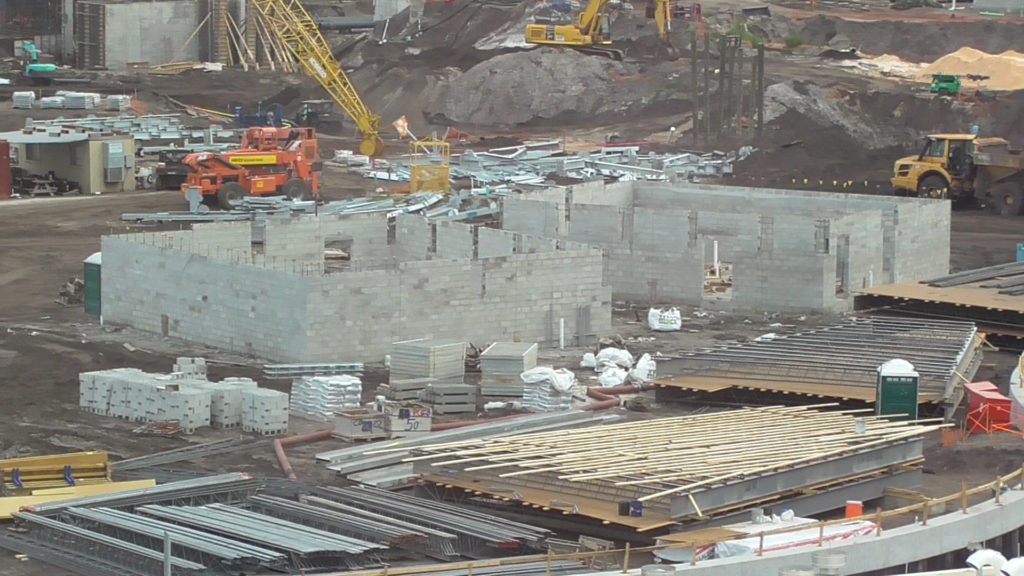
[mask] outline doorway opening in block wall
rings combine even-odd
[[[732,299],[733,287],[733,264],[723,260],[721,255],[723,246],[719,241],[713,238],[706,238],[705,243],[704,265],[703,270],[703,299],[726,301]]]
[[[353,239],[349,238],[347,239],[333,239],[325,240],[324,249],[324,257],[325,271],[329,272],[350,269],[352,258]]]
[[[836,242],[835,295],[848,295],[849,284],[850,264],[849,258],[850,242],[848,235],[839,235]]]

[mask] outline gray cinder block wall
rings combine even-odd
[[[557,344],[562,321],[567,343],[591,342],[611,329],[611,290],[602,279],[602,251],[586,244],[450,223],[430,224],[418,216],[399,216],[392,237],[383,213],[342,217],[307,217],[268,221],[260,236],[263,244],[254,250],[252,226],[210,224],[188,231],[103,237],[103,314],[105,322],[125,325],[277,361],[308,362],[379,359],[389,352],[393,341],[429,336],[457,338],[482,343],[500,339]],[[351,247],[353,267],[336,272],[325,270],[322,251],[333,239]]]
[[[600,247],[604,252],[605,278],[618,298],[759,311],[846,311],[852,307],[851,292],[868,286],[936,277],[948,273],[950,213],[948,203],[918,199],[699,185],[669,185],[633,182],[604,185],[598,181],[555,191],[505,198],[501,222],[504,229],[536,231]],[[716,240],[720,262],[732,265],[733,285],[731,292],[712,296],[704,292],[705,269],[711,266]]]

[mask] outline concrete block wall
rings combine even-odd
[[[404,214],[396,216],[396,231],[395,256],[398,261],[425,260],[431,257],[431,251],[433,235],[430,224],[423,216]]]
[[[314,216],[304,216],[300,217],[276,218],[268,218],[265,225],[264,240],[264,256],[268,259],[286,259],[309,263],[318,263],[323,264],[324,256],[324,235],[321,229],[320,220]]]
[[[201,223],[193,224],[191,231],[192,238],[198,245],[215,248],[225,252],[235,252],[240,256],[244,258],[250,257],[252,252],[252,224],[248,222],[224,222],[222,223]]]
[[[309,338],[307,311],[310,276],[222,261],[174,248],[147,244],[132,236],[103,237],[102,306],[104,322],[131,326],[147,331],[197,342],[236,352],[272,359],[301,359]]]
[[[491,258],[505,256],[510,256],[516,252],[516,233],[497,229],[482,227],[477,228],[478,241],[477,254],[479,258]]]
[[[949,203],[932,201],[919,205],[898,205],[893,216],[895,224],[894,260],[895,264],[891,281],[895,283],[900,283],[937,278],[948,274],[951,248],[950,239],[951,208]]]
[[[607,333],[611,326],[611,290],[603,281],[602,251],[586,244],[480,228],[474,239],[474,228],[456,222],[427,225],[422,220],[399,218],[393,250],[400,255],[422,254],[432,259],[398,262],[386,267],[357,268],[325,275],[321,258],[310,263],[312,242],[297,239],[286,252],[285,248],[298,233],[327,231],[301,220],[268,223],[266,240],[272,253],[276,235],[279,257],[258,253],[248,262],[212,258],[190,236],[140,235],[104,237],[103,306],[105,320],[276,361],[309,362],[381,359],[394,341],[425,336],[468,339],[480,342],[499,340],[534,341],[546,345],[557,341],[558,320],[564,318],[568,342]],[[429,253],[422,240],[435,235],[442,250],[459,258]],[[484,234],[485,252],[473,259],[473,244]],[[288,254],[303,256],[306,260],[283,257]]]
[[[351,243],[350,254],[352,261],[367,266],[376,263],[391,262],[395,257],[393,246],[388,240],[388,219],[386,213],[376,213],[372,214],[332,215],[323,216],[318,219],[325,244],[329,245],[338,242]]]
[[[597,204],[613,206],[624,208],[634,206],[635,202],[634,195],[637,189],[632,181],[626,182],[606,183],[602,180],[598,180],[570,186],[567,188],[573,203],[586,204]]]
[[[801,311],[820,310],[825,307],[825,290],[834,291],[834,286],[828,283],[834,280],[834,263],[824,251],[824,241],[817,242],[818,222],[814,219],[797,216],[772,216],[770,231],[765,229],[765,243],[761,242],[761,227],[756,216],[746,215],[752,220],[745,226],[747,232],[734,238],[733,279],[732,296],[728,304],[732,309],[747,310]],[[828,263],[833,263],[830,277]]]
[[[455,338],[478,342],[498,340],[536,341],[549,346],[557,336],[558,318],[565,318],[567,339],[574,342],[578,335],[577,312],[578,306],[590,306],[591,335],[602,334],[610,330],[611,290],[602,282],[602,256],[593,250],[585,250],[469,260],[442,260],[403,262],[394,270],[363,271],[322,277],[313,281],[309,307],[317,315],[311,315],[308,361],[325,361],[343,358],[381,358],[388,353],[393,342],[416,337]]]
[[[442,259],[472,259],[474,255],[474,240],[472,227],[467,225],[449,222],[439,222],[431,225],[436,227],[436,238],[435,257]]]
[[[506,197],[502,202],[501,227],[505,229],[550,238],[556,238],[566,236],[568,232],[565,226],[565,208],[563,191],[563,198],[554,200],[544,200],[542,196],[534,197],[532,192],[527,196]]]
[[[631,299],[652,297],[687,304],[701,304],[753,310],[847,310],[851,305],[848,294],[836,294],[837,262],[845,257],[846,290],[856,290],[869,285],[925,279],[948,272],[949,240],[949,203],[918,199],[687,184],[677,185],[631,182],[608,185],[596,182],[566,188],[569,205],[553,191],[507,199],[503,206],[502,227],[522,232],[557,231],[576,241],[601,247],[605,253],[605,278],[618,296]],[[719,260],[733,265],[733,290],[725,296],[706,298],[703,292],[703,265],[711,262],[713,245],[717,239]],[[552,224],[552,213],[561,218]]]

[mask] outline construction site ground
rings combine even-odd
[[[558,138],[574,149],[596,145],[615,133],[623,141],[648,141],[661,150],[728,149],[748,143],[758,148],[725,184],[885,194],[894,158],[916,151],[920,133],[964,131],[977,124],[984,132],[1024,144],[1023,92],[998,93],[995,98],[932,98],[926,86],[852,71],[817,56],[825,46],[847,44],[869,55],[891,54],[912,62],[930,62],[965,45],[996,53],[1012,47],[1024,26],[1022,20],[995,20],[924,9],[892,13],[883,2],[866,10],[851,10],[820,0],[815,14],[798,5],[769,4],[773,15],[756,23],[772,43],[767,55],[767,121],[762,135],[733,133],[705,146],[685,133],[669,143],[669,126],[685,127],[691,115],[688,58],[661,45],[640,4],[616,23],[628,59],[622,64],[560,50],[478,49],[519,37],[533,3],[508,5],[496,2],[427,3],[424,34],[413,38],[399,15],[390,24],[387,44],[380,44],[380,28],[359,43],[332,37],[356,86],[387,125],[403,114],[420,137],[453,126],[472,135],[467,145],[487,147]],[[155,438],[133,434],[136,424],[78,411],[78,373],[125,366],[166,373],[177,355],[208,357],[211,377],[248,376],[285,391],[289,382],[263,380],[258,361],[126,329],[102,326],[78,307],[56,303],[58,288],[69,278],[82,275],[82,260],[99,249],[101,235],[128,231],[120,214],[185,209],[180,193],[148,191],[90,197],[41,198],[0,203],[0,443],[0,458],[81,450],[105,450],[117,457],[130,457],[229,436],[235,432],[206,431],[188,438]],[[97,74],[87,90],[134,94],[139,113],[190,113],[197,127],[211,118],[184,105],[224,111],[260,100],[281,102],[292,112],[301,100],[323,97],[317,85],[296,74],[230,71],[166,76]],[[778,332],[768,325],[781,322],[791,332],[829,322],[829,318],[744,316],[705,310],[710,315],[690,318],[679,333],[651,333],[642,321],[645,303],[616,303],[615,327],[636,352],[671,352]],[[937,436],[929,439],[925,493],[938,496],[957,491],[965,477],[972,485],[987,482],[1024,462],[1024,443],[1019,436],[975,437],[943,450]],[[1021,237],[1021,222],[974,209],[954,213],[951,268],[961,270],[1011,261]],[[190,464],[197,470],[231,470],[280,476],[269,444],[267,449]],[[368,195],[377,184],[330,167],[324,177],[326,200]],[[313,460],[313,454],[339,444],[335,441],[291,449],[292,464],[301,478],[328,483],[339,481]],[[979,376],[1005,386],[1016,352],[988,352]],[[78,115],[82,112],[4,110],[0,130],[16,130],[28,119]],[[63,574],[49,566],[3,558],[4,574],[31,576]],[[355,149],[357,142],[349,122],[340,134],[327,134],[321,149]],[[368,363],[367,388],[386,380],[379,358],[338,358]],[[547,353],[548,360],[572,367],[584,350]],[[693,25],[679,21],[673,32],[673,45],[685,47]],[[737,0],[705,1],[705,14],[747,5]],[[318,430],[326,424],[293,418],[293,433]],[[805,44],[792,50],[783,49],[786,36],[799,36]],[[387,130],[389,155],[406,150]],[[730,29],[729,17],[717,16],[708,25]],[[677,408],[653,407],[653,415],[676,413]]]

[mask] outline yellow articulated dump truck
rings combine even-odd
[[[949,198],[956,206],[975,201],[1004,216],[1018,216],[1024,214],[1024,157],[1019,149],[1011,148],[1009,142],[1001,138],[983,138],[970,134],[936,134],[925,137],[923,148],[918,155],[905,157],[896,161],[891,181],[895,194],[937,198]]]

